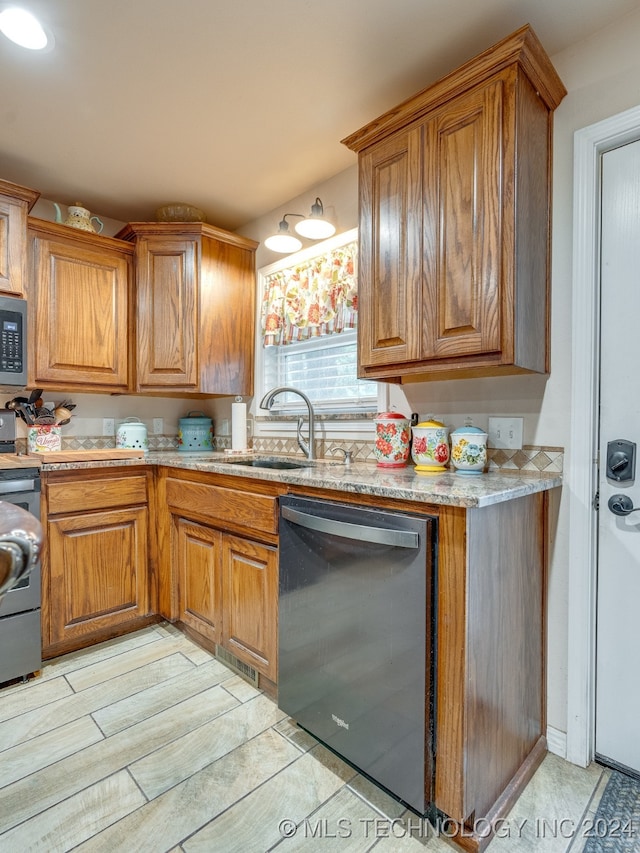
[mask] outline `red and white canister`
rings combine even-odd
[[[374,453],[379,467],[390,468],[404,467],[407,463],[410,453],[410,438],[411,434],[410,419],[398,412],[383,412],[376,415],[374,422],[376,434],[375,438]]]

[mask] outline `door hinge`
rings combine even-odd
[[[595,494],[592,502],[592,506],[595,511],[599,511],[600,506],[599,501],[600,498],[599,493],[599,489]]]

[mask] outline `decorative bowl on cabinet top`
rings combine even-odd
[[[156,222],[206,222],[206,214],[200,209],[191,205],[183,203],[172,203],[160,207],[155,211]]]

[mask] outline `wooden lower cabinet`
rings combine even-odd
[[[180,621],[214,644],[219,644],[274,683],[277,675],[277,637],[278,575],[277,548],[244,538],[226,534],[217,529],[174,515],[172,531],[172,551],[177,580],[178,617]]]
[[[285,489],[269,483],[190,471],[169,469],[160,472],[157,482],[158,534],[160,551],[165,555],[162,562],[159,611],[165,618],[182,623],[210,644],[219,645],[255,670],[270,683],[274,691],[277,678],[277,620],[278,598],[277,495]]]
[[[43,656],[48,657],[66,650],[89,644],[140,626],[142,618],[154,612],[149,580],[150,551],[149,540],[148,472],[102,475],[92,472],[92,479],[87,479],[87,472],[68,471],[46,475],[43,496],[47,512],[47,541],[43,556]]]
[[[179,618],[184,623],[216,644],[221,642],[222,585],[221,568],[221,532],[181,517],[174,517],[174,527],[175,565],[177,569]]]
[[[223,600],[222,645],[240,659],[252,666],[274,683],[277,677],[277,623],[278,601],[278,553],[276,548],[238,537],[228,535],[223,537],[222,546],[223,580]]]
[[[49,542],[51,566],[50,578],[54,607],[51,612],[51,641],[55,643],[92,633],[98,630],[116,625],[148,613],[149,599],[146,580],[147,546],[147,508],[143,507],[99,512],[53,520],[49,525]]]
[[[277,682],[278,588],[278,496],[286,492],[362,506],[362,495],[211,473],[159,467],[156,471],[126,468],[87,472],[70,471],[44,475],[43,504],[49,535],[43,558],[43,635],[51,655],[106,638],[105,632],[123,633],[160,616],[183,625],[208,649],[219,645],[262,675],[264,689],[274,695]],[[436,809],[457,823],[456,844],[475,853],[491,840],[474,832],[476,822],[504,819],[546,753],[545,634],[548,494],[539,492],[481,507],[434,505],[369,495],[365,503],[372,508],[437,516],[435,613],[437,645],[434,689],[435,779],[433,796]]]

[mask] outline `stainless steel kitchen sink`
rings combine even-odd
[[[241,459],[237,460],[225,460],[230,464],[241,465],[259,468],[263,468],[279,470],[288,470],[305,468],[310,466],[308,464],[293,462],[282,460],[260,459]]]

